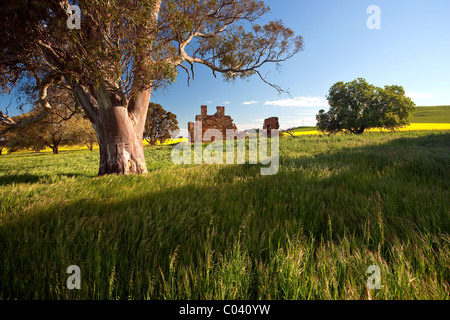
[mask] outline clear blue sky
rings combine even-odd
[[[290,91],[292,97],[281,95],[256,77],[246,81],[239,80],[234,83],[226,83],[219,75],[216,79],[206,67],[196,65],[195,78],[187,87],[187,77],[181,69],[176,83],[169,87],[154,92],[151,101],[160,104],[167,110],[177,114],[181,128],[186,128],[189,121],[193,121],[196,115],[200,113],[200,105],[207,104],[212,115],[216,106],[226,106],[226,114],[232,116],[239,129],[261,127],[264,117],[279,116],[281,128],[304,125],[315,125],[315,115],[320,108],[327,109],[325,98],[330,86],[339,81],[351,81],[360,76],[376,86],[401,85],[417,105],[450,105],[450,0],[266,0],[272,11],[264,20],[281,19],[285,24],[304,37],[305,49],[283,65],[279,73],[273,65],[264,69],[271,81]],[[381,30],[369,30],[365,23],[370,15],[366,11],[371,4],[381,8]],[[4,106],[10,99],[3,96],[0,101]]]

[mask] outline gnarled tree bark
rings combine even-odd
[[[137,93],[126,105],[113,94],[102,86],[94,90],[98,104],[98,108],[94,108],[87,96],[86,91],[78,84],[72,83],[78,99],[84,109],[88,111],[90,120],[96,133],[100,151],[100,156],[99,175],[114,174],[147,173],[147,168],[145,160],[143,146],[143,135],[146,116],[151,95],[150,89]]]

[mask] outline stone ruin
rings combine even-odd
[[[210,141],[204,139],[204,134],[207,130],[212,129],[217,129],[221,132],[223,136],[223,140],[226,140],[226,130],[230,129],[237,131],[237,126],[233,123],[233,119],[229,116],[225,115],[225,107],[221,106],[216,107],[217,111],[214,115],[207,115],[207,106],[202,104],[201,109],[201,114],[196,116],[195,121],[202,123],[202,132],[194,132],[195,127],[195,123],[191,122],[188,123],[188,127],[189,137],[191,143],[195,141],[210,142],[214,140],[214,136]],[[199,139],[195,139],[195,134],[202,135],[197,137]]]
[[[263,129],[266,130],[267,130],[267,136],[270,137],[271,137],[271,130],[275,130],[280,128],[279,124],[278,117],[272,117],[264,120]]]

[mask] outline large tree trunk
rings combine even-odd
[[[92,123],[97,136],[100,154],[100,158],[99,175],[116,174],[148,173],[144,156],[143,145],[143,135],[148,107],[151,95],[151,89],[144,89],[134,95],[128,102],[127,106],[124,105],[124,101],[117,94],[107,90],[105,85],[101,85],[92,89],[88,92],[80,85],[69,78],[69,82],[74,90],[77,99],[85,111],[88,118]],[[89,95],[94,95],[99,106],[94,106],[91,102]]]
[[[104,109],[100,109],[99,118],[94,126],[97,134],[100,152],[100,162],[99,175],[114,174],[147,173],[147,169],[144,156],[143,147],[143,131],[136,127],[135,123],[131,118],[126,107],[120,106]]]

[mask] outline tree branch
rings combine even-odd
[[[190,73],[188,69],[188,68],[181,64],[178,66],[180,67],[186,71],[188,77],[187,81],[188,87],[190,84],[190,80],[191,78]]]
[[[3,134],[14,128],[22,128],[27,126],[33,123],[40,121],[46,117],[48,113],[52,108],[47,99],[48,89],[54,82],[58,82],[62,80],[62,77],[60,73],[51,73],[46,75],[40,83],[40,88],[38,98],[38,103],[42,106],[43,110],[41,113],[33,117],[18,123],[12,118],[8,115],[5,115],[0,109],[0,123],[6,126],[6,129],[0,132],[0,134]]]

